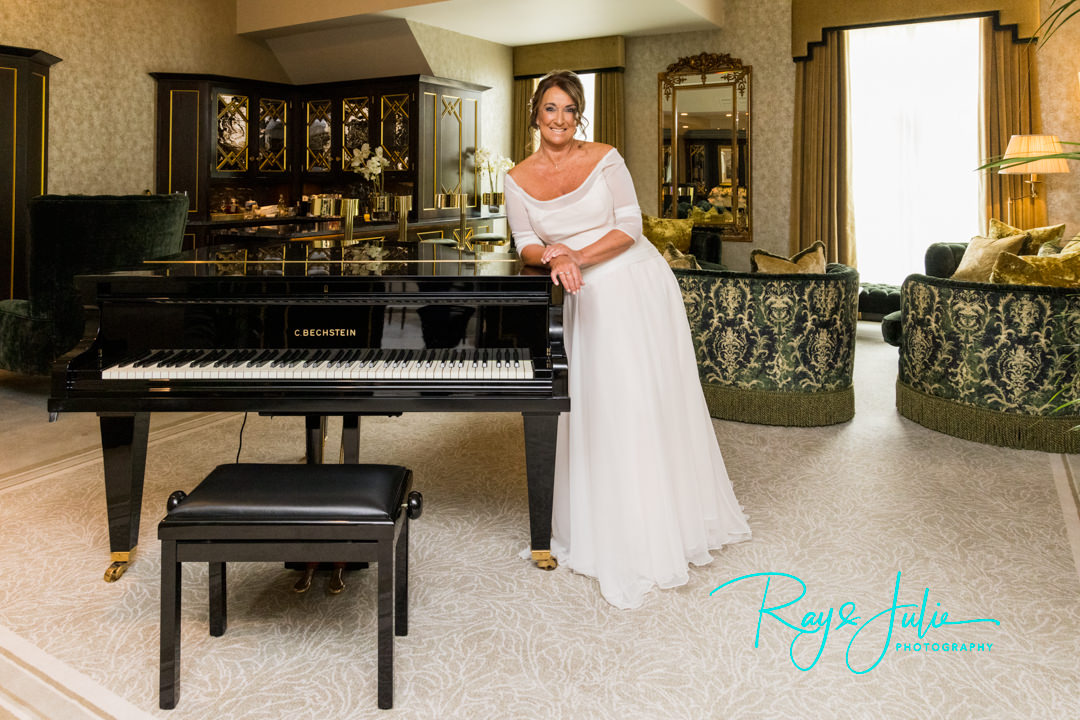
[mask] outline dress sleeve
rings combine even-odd
[[[620,230],[636,241],[642,234],[642,224],[641,213],[632,179],[623,159],[617,151],[612,150],[602,169],[602,173],[612,195],[615,221],[614,228]]]
[[[507,218],[517,252],[520,255],[522,249],[529,245],[543,245],[541,240],[536,234],[531,224],[523,192],[510,177],[506,176],[504,186]]]

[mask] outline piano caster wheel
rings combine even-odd
[[[550,571],[556,569],[558,565],[557,560],[553,557],[551,555],[550,551],[532,551],[532,558],[538,568],[543,570]]]
[[[117,581],[126,571],[129,565],[129,561],[116,561],[111,564],[104,574],[104,580],[111,583]]]

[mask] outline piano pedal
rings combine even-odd
[[[345,563],[335,563],[328,580],[327,587],[328,594],[339,594],[345,589],[345,585],[343,575],[345,567]]]
[[[310,588],[315,571],[318,567],[318,563],[308,563],[305,568],[301,577],[296,582],[293,587],[294,592],[299,593],[304,593]]]

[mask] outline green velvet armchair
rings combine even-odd
[[[0,368],[20,373],[46,374],[56,359],[75,346],[83,334],[83,309],[73,281],[76,275],[134,265],[144,260],[176,253],[181,250],[189,200],[184,194],[116,196],[42,195],[29,200],[29,298],[0,300]]]
[[[824,274],[769,274],[706,270],[674,270],[682,291],[697,355],[700,381],[712,417],[752,423],[791,426],[818,426],[845,422],[854,416],[853,372],[859,286],[857,270],[842,264],[829,264]]]

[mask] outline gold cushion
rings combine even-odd
[[[801,274],[824,274],[826,268],[824,243],[817,241],[809,247],[788,258],[757,249],[752,251],[750,258],[752,272],[771,274],[796,273]]]
[[[989,282],[991,273],[999,255],[1004,252],[1019,254],[1021,249],[1028,238],[1028,234],[1018,234],[1010,236],[997,238],[990,238],[978,236],[972,238],[967,247],[957,269],[950,278],[954,280],[980,282]]]
[[[991,274],[990,281],[994,283],[1062,287],[1080,287],[1080,252],[1054,256],[1020,256],[1006,252],[999,255]]]
[[[690,246],[693,221],[689,219],[681,219],[659,218],[642,214],[643,235],[662,253],[669,242],[681,252],[687,252]]]
[[[672,243],[668,243],[663,251],[662,255],[671,268],[688,269],[698,270],[701,269],[694,255],[681,253]]]
[[[1025,234],[1027,238],[1021,251],[1015,254],[1030,255],[1038,254],[1042,245],[1046,243],[1056,243],[1062,238],[1065,228],[1065,224],[1044,227],[1027,230],[1013,227],[996,219],[990,219],[988,237],[993,239],[1013,236],[1019,234]]]
[[[725,210],[721,212],[713,205],[706,212],[696,206],[690,210],[690,219],[694,225],[704,225],[725,223],[729,223],[733,222],[733,216],[729,211]]]

